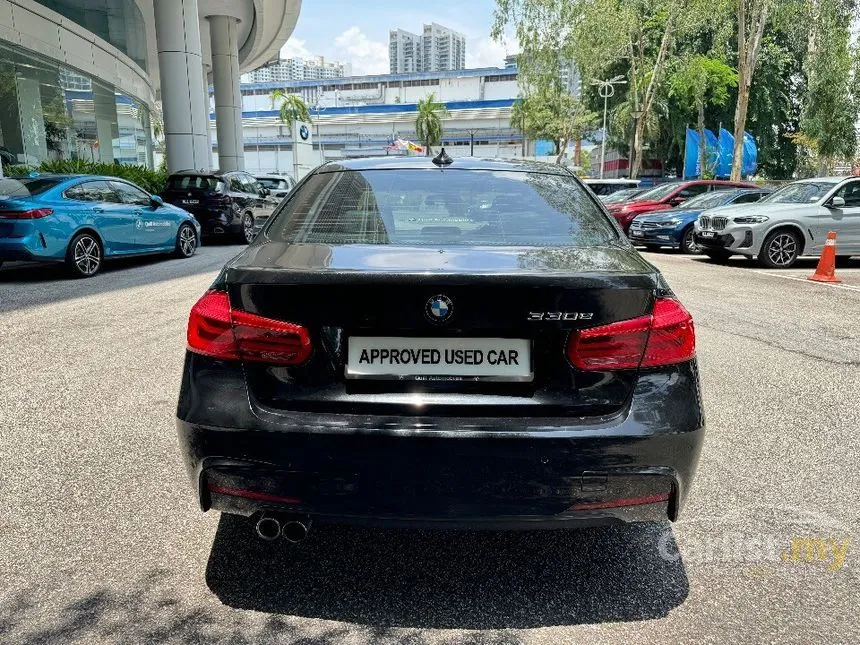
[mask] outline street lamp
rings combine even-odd
[[[608,98],[614,96],[615,92],[615,85],[623,85],[627,82],[621,74],[613,78],[601,80],[595,79],[590,83],[598,87],[598,93],[600,97],[604,98],[604,106],[602,136],[601,153],[601,162],[599,178],[603,179],[604,175],[605,159],[605,153],[607,133]]]

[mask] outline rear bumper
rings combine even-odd
[[[301,513],[326,520],[365,523],[497,528],[530,528],[675,519],[684,503],[695,471],[705,433],[695,362],[673,367],[671,371],[643,374],[629,404],[615,415],[595,418],[501,418],[359,415],[292,412],[263,409],[249,399],[239,371],[196,371],[192,382],[187,358],[177,422],[180,444],[193,488],[201,508],[246,515],[265,510]]]
[[[55,258],[47,255],[45,248],[41,245],[37,234],[32,234],[25,237],[6,239],[0,239],[0,262],[11,261],[59,261],[64,258]]]

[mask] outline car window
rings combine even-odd
[[[845,208],[855,208],[860,207],[860,182],[854,181],[855,182],[850,182],[841,187],[834,195],[841,197],[845,200]]]
[[[256,179],[249,175],[245,174],[241,174],[240,177],[245,191],[254,194],[258,194],[262,191],[262,187]]]
[[[572,176],[526,172],[470,170],[371,170],[318,173],[294,190],[278,211],[267,234],[273,239],[291,243],[348,244],[535,246],[597,246],[619,238],[617,232],[608,218]]]
[[[121,203],[120,199],[106,181],[98,181],[84,182],[65,191],[66,197],[77,201],[94,202]]]
[[[828,192],[834,188],[835,183],[831,182],[805,181],[790,184],[769,195],[764,201],[771,203],[793,203],[797,204],[814,203],[823,198]]]
[[[56,186],[66,179],[56,178],[2,178],[0,181],[0,198],[19,197],[25,197],[39,195]]]
[[[667,183],[655,187],[643,193],[636,198],[638,200],[660,200],[677,190],[679,183]]]
[[[240,175],[232,175],[225,177],[227,181],[231,191],[235,192],[239,192],[243,193],[248,192],[241,179]]]
[[[732,201],[733,204],[754,203],[760,201],[765,194],[766,193],[745,193],[738,196]]]
[[[285,188],[285,184],[284,180],[273,178],[259,177],[261,178],[257,178],[257,182],[262,186],[268,189],[273,190],[281,190]]]
[[[710,189],[710,185],[706,184],[694,184],[683,189],[678,193],[677,197],[684,199],[688,199],[695,196],[702,194],[706,192]]]
[[[123,182],[110,182],[110,185],[119,196],[122,202],[126,204],[140,205],[149,206],[151,201],[149,194],[138,188]]]
[[[691,198],[684,203],[684,208],[701,209],[705,209],[723,205],[729,197],[726,191],[716,191],[702,194]]]
[[[192,189],[213,190],[220,191],[224,184],[216,177],[211,176],[189,175],[180,175],[178,176],[172,176],[168,179],[167,186],[167,190],[185,190]]]

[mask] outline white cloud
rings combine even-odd
[[[353,73],[357,75],[376,74],[384,74],[389,72],[389,59],[388,46],[384,43],[370,40],[361,30],[358,26],[351,26],[334,40],[334,56],[339,60],[352,63]]]
[[[306,41],[304,40],[294,38],[290,38],[285,45],[280,49],[280,58],[311,58],[314,56],[305,46]]]
[[[466,50],[466,63],[468,68],[495,67],[503,67],[505,57],[510,54],[518,53],[518,47],[516,42],[512,43],[510,41],[498,42],[489,37],[482,37],[468,40]]]

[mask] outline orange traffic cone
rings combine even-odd
[[[842,281],[835,277],[836,249],[836,241],[837,233],[832,231],[828,233],[826,242],[817,267],[815,273],[807,280],[832,283],[838,283]]]

